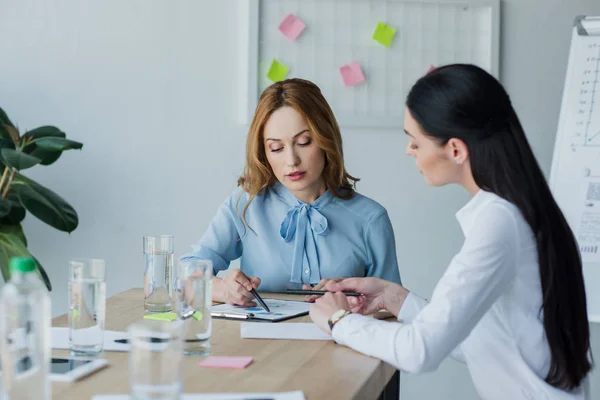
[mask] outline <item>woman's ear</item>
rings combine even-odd
[[[449,159],[458,165],[464,164],[469,158],[468,149],[465,143],[461,139],[453,138],[447,142],[447,147]]]

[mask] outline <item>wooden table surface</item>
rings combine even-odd
[[[242,339],[240,335],[240,321],[213,319],[211,346],[211,355],[222,356],[253,356],[255,361],[243,370],[202,368],[197,365],[205,357],[189,356],[184,357],[184,393],[219,392],[274,392],[302,390],[307,400],[326,399],[377,399],[396,372],[393,367],[377,359],[366,356],[330,341],[317,341]],[[102,357],[109,361],[108,367],[74,383],[53,383],[53,399],[88,399],[97,394],[129,394],[128,352],[105,352]],[[126,331],[130,324],[141,319],[144,313],[142,289],[132,289],[107,299],[105,330]],[[53,319],[53,327],[67,327],[67,314]],[[272,297],[301,300],[302,296],[264,294],[266,298]],[[311,320],[305,315],[285,322],[306,322]],[[53,350],[53,356],[65,356],[69,354],[67,350]]]

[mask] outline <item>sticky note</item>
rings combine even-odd
[[[384,22],[379,22],[373,35],[373,39],[386,47],[390,47],[396,32],[396,29],[383,23]]]
[[[144,319],[154,320],[165,321],[174,321],[177,319],[177,315],[173,312],[167,312],[163,313],[149,314],[144,315]]]
[[[298,36],[302,33],[306,26],[304,22],[292,14],[290,14],[279,24],[279,29],[286,37],[292,41],[295,41]]]
[[[202,320],[203,316],[203,314],[201,312],[197,311],[195,313],[194,311],[193,317],[194,319],[199,321]]]
[[[202,367],[221,368],[225,368],[242,369],[246,367],[253,361],[253,357],[250,356],[246,357],[238,357],[216,356],[210,356],[198,364]]]
[[[79,311],[76,309],[72,309],[72,317],[73,319],[77,319],[79,315]]]
[[[429,70],[428,68],[427,73],[429,73],[433,71],[433,69],[434,71],[436,67],[434,65],[430,65]]]
[[[290,68],[274,59],[268,71],[267,76],[271,81],[276,82],[284,80]]]
[[[340,67],[340,73],[342,77],[345,86],[347,87],[356,85],[362,82],[366,79],[362,70],[358,62],[353,63]]]

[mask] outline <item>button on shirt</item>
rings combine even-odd
[[[231,261],[240,258],[240,269],[247,275],[260,277],[261,281],[260,289],[264,291],[277,291],[300,288],[304,284],[316,284],[323,278],[334,278],[373,276],[400,283],[393,230],[386,209],[376,202],[357,193],[349,200],[338,199],[328,190],[311,204],[298,200],[285,186],[277,182],[255,197],[245,214],[249,229],[244,226],[241,216],[250,196],[238,187],[220,207],[204,235],[191,253],[184,255],[181,259],[212,259],[215,272],[227,269]]]
[[[453,259],[435,288],[430,303],[410,292],[400,310],[397,323],[378,321],[356,314],[347,315],[335,325],[332,334],[336,341],[364,353],[381,359],[406,372],[434,371],[445,357],[451,355],[467,364],[477,391],[483,399],[513,400],[528,399],[585,399],[588,382],[576,391],[568,392],[557,389],[544,381],[550,367],[550,351],[545,337],[542,317],[539,313],[542,300],[536,245],[531,229],[515,206],[494,194],[480,190],[465,207],[457,213],[457,218],[465,236],[464,246]]]

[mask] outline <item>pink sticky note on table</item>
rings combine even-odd
[[[289,14],[281,23],[279,26],[279,30],[290,40],[295,41],[298,36],[302,33],[306,26],[304,22],[299,19],[292,14]]]
[[[253,357],[250,356],[246,357],[239,357],[217,356],[210,356],[198,364],[202,367],[225,368],[242,369],[246,367],[253,361]]]
[[[343,79],[344,85],[348,87],[356,85],[362,82],[366,79],[362,70],[358,62],[353,63],[341,67],[340,70]]]

